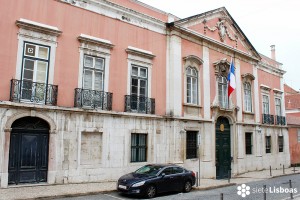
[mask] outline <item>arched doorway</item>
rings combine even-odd
[[[50,128],[48,123],[42,119],[35,117],[23,117],[13,122],[10,140],[9,160],[8,169],[8,184],[17,184],[47,182],[48,161],[49,141],[49,132]]]
[[[216,178],[219,179],[223,179],[228,178],[228,174],[230,173],[231,167],[231,152],[230,129],[230,125],[228,119],[224,117],[220,117],[217,119],[216,128],[216,146],[215,144],[216,149],[215,154],[216,152]]]

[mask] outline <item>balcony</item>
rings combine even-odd
[[[274,115],[266,114],[262,114],[262,123],[265,124],[269,124],[273,125],[274,123]]]
[[[40,83],[24,80],[20,80],[12,79],[11,81],[10,94],[10,101],[15,102],[23,102],[40,104],[47,105],[57,105],[58,86],[44,83]]]
[[[276,125],[286,125],[286,118],[283,116],[276,116]]]
[[[108,92],[92,90],[79,88],[76,88],[75,90],[75,94],[74,105],[75,107],[91,109],[111,110],[112,110],[112,93]]]
[[[125,95],[125,112],[143,113],[148,114],[155,114],[155,99],[142,96],[132,95]]]

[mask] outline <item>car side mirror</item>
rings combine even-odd
[[[162,173],[161,176],[161,178],[164,178],[165,177],[165,173]]]

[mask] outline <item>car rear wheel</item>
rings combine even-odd
[[[152,185],[151,185],[147,187],[146,192],[146,196],[147,198],[151,198],[155,197],[156,193],[156,188]]]
[[[183,191],[186,192],[186,193],[191,191],[192,187],[191,182],[190,181],[186,181],[184,185]]]

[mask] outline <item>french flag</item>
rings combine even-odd
[[[235,90],[236,86],[235,75],[235,69],[234,64],[232,59],[231,61],[230,68],[228,76],[228,97],[229,97],[231,93]]]

